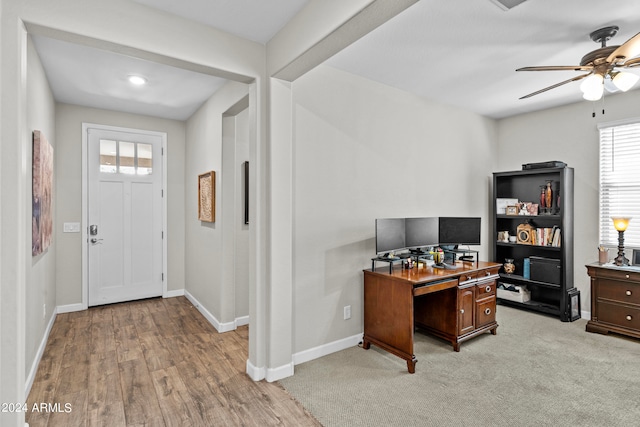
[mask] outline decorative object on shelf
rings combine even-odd
[[[510,236],[509,231],[501,231],[499,232],[498,233],[498,241],[503,242],[509,242]]]
[[[598,262],[601,264],[606,264],[608,261],[609,253],[609,249],[604,247],[602,245],[598,247]]]
[[[518,199],[510,198],[497,198],[496,201],[496,214],[502,214],[502,215],[506,214],[506,210],[507,206],[512,206],[517,204],[518,203]]]
[[[618,243],[618,256],[614,260],[615,265],[620,266],[629,266],[629,260],[625,257],[624,250],[624,232],[627,228],[631,217],[612,217],[615,229],[619,232]]]
[[[517,237],[515,236],[509,236],[509,242],[512,243],[517,243]]]
[[[546,207],[545,187],[546,186],[540,186],[540,192],[541,190],[540,199],[540,205],[541,213],[545,213]]]
[[[545,195],[545,204],[547,211],[548,215],[553,213],[553,197],[552,180],[548,180],[546,184]]]
[[[529,258],[525,258],[523,261],[523,277],[526,279],[530,279],[530,260]]]
[[[503,266],[505,273],[509,274],[513,274],[515,271],[514,259],[508,258],[506,258],[504,263]]]
[[[528,202],[526,202],[526,205],[527,215],[533,216],[537,216],[538,214],[538,207],[539,205],[534,203]]]
[[[211,171],[198,176],[198,220],[206,222],[215,222],[215,171]]]
[[[506,215],[518,215],[518,207],[517,205],[513,205],[511,206],[507,206],[506,209]]]
[[[530,245],[532,243],[532,239],[533,227],[528,223],[525,223],[518,225],[516,235],[517,239],[517,243],[522,244],[526,244]]]

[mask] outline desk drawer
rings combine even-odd
[[[494,276],[498,276],[498,274],[500,267],[496,267],[488,269],[480,271],[479,271],[477,276],[479,281],[480,280]]]
[[[487,297],[496,294],[496,284],[495,279],[494,281],[488,282],[483,283],[476,286],[476,298],[479,300]]]
[[[413,296],[419,296],[435,292],[446,289],[455,288],[459,285],[457,279],[452,279],[450,280],[446,280],[439,282],[433,283],[429,283],[419,286],[421,285],[416,286],[413,290]]]
[[[614,325],[638,331],[640,328],[640,309],[612,303],[599,302],[598,307],[598,322],[605,322]]]
[[[478,274],[477,272],[464,272],[466,273],[462,273],[459,277],[459,285],[463,285],[468,284],[477,280]]]
[[[476,328],[479,328],[487,324],[494,322],[496,318],[495,312],[496,308],[496,300],[495,296],[488,298],[483,300],[477,301],[476,308]]]
[[[598,298],[629,304],[640,305],[640,284],[625,282],[613,280],[602,279],[598,281]]]

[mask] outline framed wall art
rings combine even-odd
[[[244,194],[244,224],[249,224],[249,162],[245,161],[243,164]]]
[[[215,171],[210,171],[198,176],[198,220],[206,222],[215,222]]]
[[[33,133],[33,153],[32,176],[32,255],[35,256],[40,254],[48,248],[51,242],[53,229],[52,218],[53,165],[53,148],[41,131],[35,130]]]

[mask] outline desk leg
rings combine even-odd
[[[407,360],[407,365],[408,371],[410,374],[414,374],[415,372],[415,365],[417,362],[417,360],[414,355],[411,360]]]
[[[371,345],[371,343],[369,341],[363,340],[362,348],[366,350],[369,350]]]

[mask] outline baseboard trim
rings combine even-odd
[[[293,354],[293,363],[296,365],[310,361],[357,345],[363,340],[363,334],[361,333],[352,336],[319,346]]]
[[[260,381],[264,379],[265,379],[265,369],[264,367],[260,368],[257,367],[250,362],[250,360],[247,360],[246,365],[246,372],[250,378],[254,381]]]
[[[25,390],[25,402],[28,397],[36,375],[38,367],[43,355],[47,342],[58,312],[58,308],[55,306],[40,344],[37,351],[36,356],[33,361],[30,371],[26,379]]]
[[[185,290],[183,289],[178,289],[180,290],[175,290],[167,291],[163,294],[163,298],[169,298],[183,296],[185,295]]]
[[[81,303],[76,303],[78,304],[73,304],[58,306],[56,307],[57,313],[58,314],[72,312],[80,311],[88,309],[88,307],[86,307]]]
[[[250,323],[249,316],[243,316],[235,319],[235,323],[236,327],[241,326],[247,325]]]
[[[275,368],[269,368],[266,370],[266,374],[265,378],[267,382],[272,382],[277,381],[281,379],[289,377],[294,375],[294,364],[292,361],[291,363]]]

